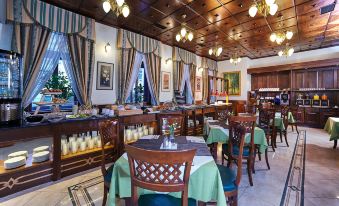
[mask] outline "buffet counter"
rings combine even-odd
[[[184,131],[189,135],[203,135],[203,127],[204,119],[208,117],[215,118],[217,105],[203,106],[194,106],[177,107],[173,110],[164,110],[157,113],[129,115],[127,116],[115,116],[111,117],[105,116],[71,119],[62,119],[56,122],[44,121],[40,123],[25,123],[23,122],[19,125],[0,128],[0,197],[2,197],[44,183],[57,180],[67,176],[100,166],[102,157],[98,123],[109,119],[118,121],[118,132],[114,135],[116,139],[116,145],[112,145],[105,148],[109,152],[107,157],[114,161],[124,152],[124,145],[130,141],[126,135],[126,130],[133,128],[136,132],[140,130],[145,134],[158,133],[159,113],[172,114],[170,113],[182,114],[185,118]]]

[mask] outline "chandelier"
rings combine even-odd
[[[230,63],[234,63],[232,64],[236,65],[241,62],[241,57],[237,55],[237,53],[233,55],[232,55],[230,59]]]
[[[178,34],[176,36],[176,41],[179,42],[182,40],[185,43],[187,40],[192,41],[194,37],[192,32],[191,31],[187,31],[185,27],[182,27],[182,28]]]
[[[213,55],[217,57],[219,57],[223,50],[224,49],[220,46],[218,47],[210,48],[209,51],[209,55]]]
[[[289,46],[289,44],[287,43],[285,48],[284,49],[279,51],[278,54],[278,56],[282,57],[283,56],[287,57],[291,56],[294,52],[294,48]]]
[[[117,17],[121,14],[126,18],[129,14],[130,13],[130,9],[128,5],[126,4],[124,0],[105,0],[103,3],[103,8],[106,13],[107,13],[111,10],[115,13]]]
[[[283,32],[273,32],[270,36],[270,40],[273,42],[275,42],[280,45],[281,44],[283,43],[285,39],[286,39],[290,40],[293,36],[293,32],[291,31],[285,31]]]
[[[275,15],[278,10],[278,6],[275,2],[275,0],[254,0],[254,4],[250,7],[249,11],[249,15],[252,17],[254,17],[257,13],[257,12],[263,16],[265,16],[265,17],[269,14],[273,16],[274,15]]]

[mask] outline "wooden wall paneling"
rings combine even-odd
[[[286,72],[281,72],[277,73],[277,78],[278,86],[280,89],[284,89],[291,88],[290,71]]]
[[[265,76],[267,76],[267,87],[270,88],[277,88],[278,86],[278,77],[277,73],[269,73]]]
[[[254,75],[251,76],[251,90],[253,91],[257,89],[258,89],[258,76],[254,74]]]
[[[304,76],[304,86],[307,88],[317,88],[318,80],[318,72],[316,71],[307,71]]]
[[[297,89],[304,88],[304,71],[295,71],[293,77],[294,75],[293,82],[293,89]]]
[[[337,65],[334,71],[334,75],[335,79],[334,80],[335,84],[335,88],[338,88],[339,90],[339,69]]]
[[[318,87],[321,88],[331,89],[335,88],[335,83],[334,68],[329,68],[325,70],[322,70],[318,71]]]

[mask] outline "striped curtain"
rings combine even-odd
[[[14,37],[17,41],[16,43],[19,49],[19,53],[23,55],[23,94],[22,98],[23,106],[26,107],[30,104],[32,91],[34,89],[39,73],[51,36],[50,30],[45,29],[39,26],[33,25],[16,25],[13,33]]]
[[[79,102],[84,105],[92,105],[90,100],[91,96],[92,85],[94,66],[94,42],[84,38],[79,35],[68,35],[67,39],[68,39],[69,50],[72,64],[73,68],[72,73],[72,77],[74,77],[74,81],[76,82],[77,88],[79,92]]]
[[[152,91],[153,89],[152,93],[154,97],[152,103],[154,105],[159,105],[160,82],[161,62],[161,57],[158,56],[153,53],[150,53],[145,55],[145,62],[147,70],[147,74],[149,87]]]
[[[184,77],[184,63],[181,61],[174,61],[173,64],[173,82],[174,90],[177,90],[181,92],[180,89],[182,80]]]
[[[189,68],[190,76],[190,82],[193,99],[193,103],[195,100],[195,91],[196,75],[196,66],[193,64],[191,64]]]

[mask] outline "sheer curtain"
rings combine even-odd
[[[152,105],[159,105],[159,101],[160,83],[161,57],[160,57],[153,53],[148,53],[150,54],[144,54],[144,64],[147,81],[151,96],[151,101]]]
[[[62,37],[63,36],[53,32],[49,41],[48,46],[43,59],[38,73],[34,81],[34,83],[32,82],[30,89],[28,87],[25,93],[30,95],[27,95],[23,102],[23,107],[27,107],[39,93],[44,87],[46,83],[49,79],[57,66],[60,59],[60,55],[59,51],[62,44],[60,44],[60,42]]]
[[[187,91],[186,92],[186,101],[188,104],[192,104],[194,102],[193,91],[191,86],[190,75],[190,65],[188,64],[184,64],[183,69],[183,76],[180,85],[180,93],[182,93],[184,92],[185,84],[186,84]]]

